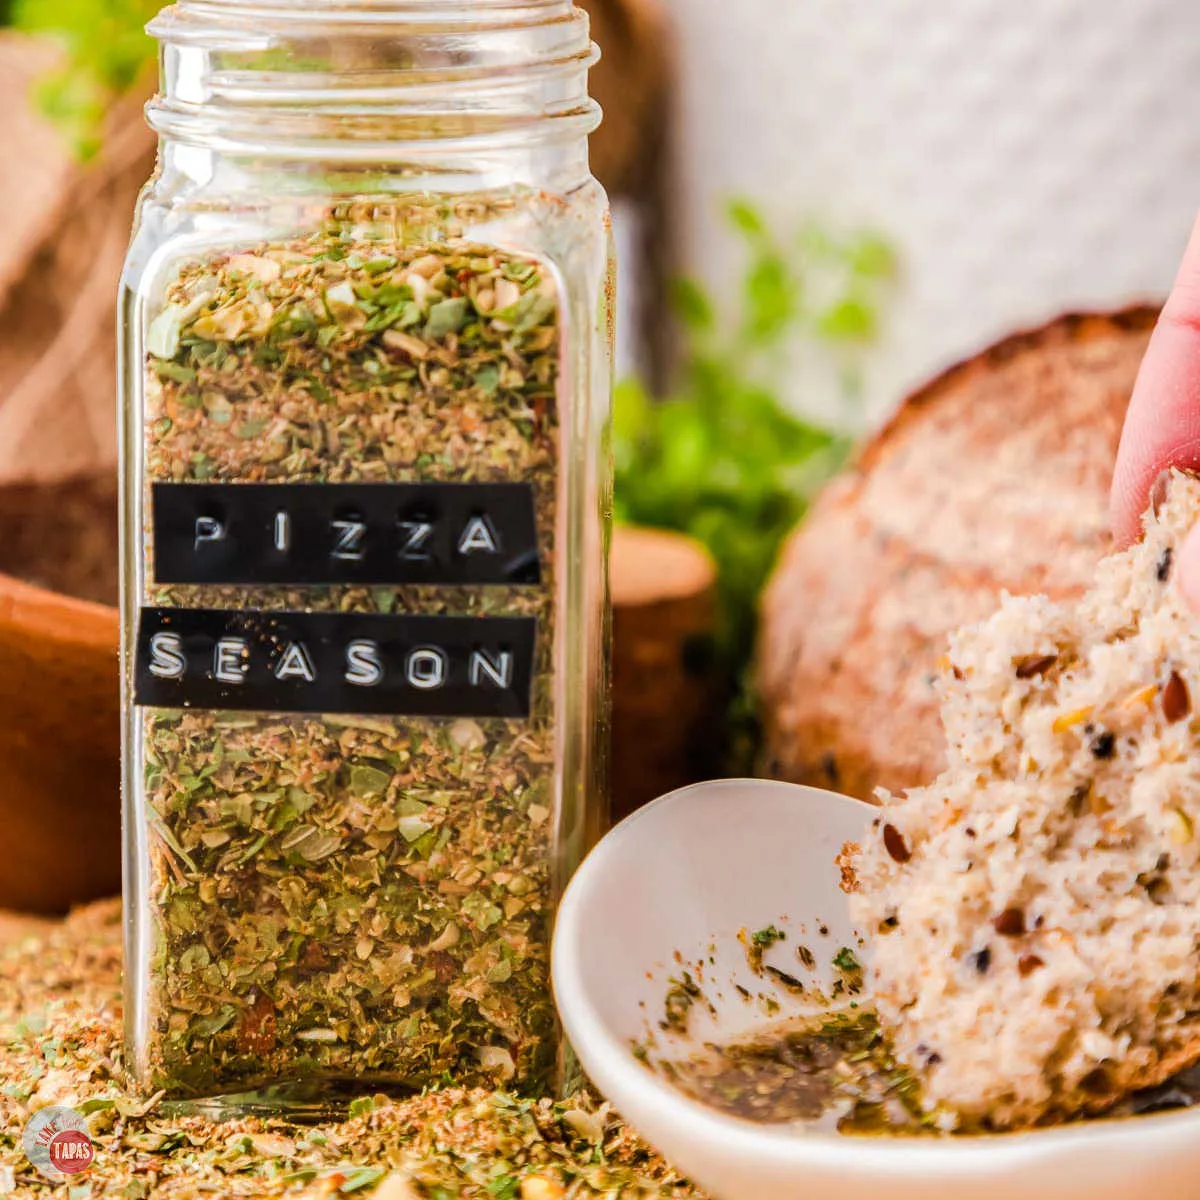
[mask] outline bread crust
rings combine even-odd
[[[1128,398],[1158,309],[1139,304],[1114,313],[1070,313],[1039,327],[1015,334],[947,370],[913,394],[822,496],[786,546],[764,597],[757,674],[765,732],[763,773],[871,799],[876,787],[906,788],[932,779],[945,763],[934,681],[949,631],[991,613],[1003,593],[1041,592],[1059,600],[1079,595],[1109,544],[1107,490]]]

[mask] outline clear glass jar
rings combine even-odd
[[[549,940],[556,897],[603,823],[608,671],[607,570],[612,273],[606,197],[588,171],[587,136],[599,119],[585,85],[593,54],[585,16],[567,0],[252,0],[179,0],[150,26],[162,43],[162,91],[148,111],[161,140],[159,169],[143,195],[123,281],[123,643],[128,1065],[140,1087],[210,1108],[330,1107],[341,1092],[477,1083],[544,1092],[562,1085],[566,1067],[548,984]]]

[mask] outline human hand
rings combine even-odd
[[[1112,523],[1119,546],[1127,545],[1141,534],[1141,515],[1153,498],[1158,479],[1169,468],[1200,469],[1200,218],[1194,228],[1177,277],[1153,335],[1139,373],[1123,429],[1111,494]],[[1191,606],[1200,613],[1200,527],[1196,527],[1180,548],[1173,571],[1178,585]]]

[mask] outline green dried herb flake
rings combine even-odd
[[[424,336],[430,340],[443,338],[452,333],[457,333],[462,329],[467,310],[467,301],[464,296],[439,301],[430,308],[429,317],[424,330]]]
[[[761,947],[769,947],[780,941],[786,940],[786,933],[771,925],[752,933],[752,940],[755,945]]]
[[[861,965],[854,953],[849,947],[842,947],[834,957],[833,964],[837,970],[847,973],[861,971]]]

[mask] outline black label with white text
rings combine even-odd
[[[143,607],[140,614],[135,667],[135,704],[149,707],[274,712],[523,718],[529,716],[537,625],[536,618],[273,612]]]
[[[336,585],[529,585],[541,581],[533,485],[523,483],[247,484],[153,484],[154,577],[159,584]]]

